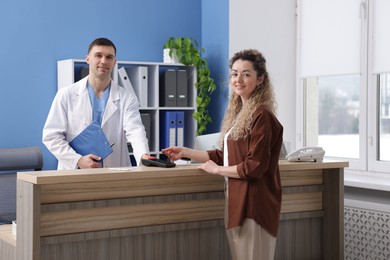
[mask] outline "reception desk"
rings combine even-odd
[[[151,168],[145,167],[58,171],[26,172],[18,173],[17,182],[17,237],[10,235],[10,227],[4,226],[0,231],[0,250],[0,259],[37,260],[76,260],[137,259],[177,260],[200,259],[231,259],[225,235],[224,224],[224,177],[206,174],[194,165],[179,165],[174,168]],[[298,163],[280,161],[280,166],[283,190],[282,212],[275,259],[344,259],[343,194],[343,168],[348,166],[348,162]]]

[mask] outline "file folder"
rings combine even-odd
[[[102,129],[98,124],[92,123],[77,136],[69,143],[72,148],[79,154],[83,156],[90,154],[96,155],[104,159],[113,152],[111,146],[104,133]]]
[[[151,117],[150,113],[140,113],[141,117],[142,123],[144,126],[146,134],[146,136],[148,140],[149,149],[150,149],[151,139]],[[133,149],[131,143],[127,143],[127,145],[129,153],[132,153],[133,151]]]
[[[188,96],[187,77],[187,71],[185,70],[177,70],[176,85],[177,95],[176,104],[179,107],[188,107],[188,99],[187,94]]]
[[[184,135],[185,131],[184,126],[184,111],[178,111],[180,112],[176,112],[176,145],[179,146],[184,146]]]
[[[176,70],[170,69],[168,69],[164,71],[162,83],[160,87],[160,91],[161,93],[160,98],[161,106],[168,107],[176,107]]]
[[[136,96],[137,96],[132,85],[127,73],[124,67],[122,67],[118,69],[118,81],[119,85],[127,89],[133,94]],[[138,97],[137,98],[138,100]]]
[[[80,79],[81,79],[89,75],[89,67],[81,67],[80,72]]]
[[[131,83],[137,96],[139,101],[140,107],[148,107],[148,68],[145,66],[138,66],[134,67],[131,67],[125,68]]]
[[[175,146],[176,144],[176,112],[172,111],[164,111],[161,113],[160,136],[160,148],[163,149],[171,146]]]

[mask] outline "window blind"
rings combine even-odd
[[[301,77],[335,75],[355,74],[360,73],[361,21],[360,6],[360,0],[301,0],[301,7],[300,11],[301,21],[300,23],[301,37],[300,41],[301,45],[300,62],[301,60]]]

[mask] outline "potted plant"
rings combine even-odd
[[[196,40],[190,37],[189,38],[179,37],[178,38],[170,37],[164,45],[164,49],[169,49],[169,56],[174,59],[173,56],[175,54],[181,63],[187,66],[194,66],[197,71],[197,81],[195,85],[197,92],[196,103],[197,111],[193,114],[193,118],[197,121],[197,126],[196,135],[201,135],[206,129],[207,124],[212,121],[207,108],[210,102],[210,95],[216,88],[214,81],[210,76],[210,71],[207,59],[200,56],[204,52],[204,48],[200,48]]]

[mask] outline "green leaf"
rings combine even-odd
[[[209,114],[207,108],[211,101],[210,95],[216,88],[214,81],[209,74],[211,74],[208,65],[208,61],[206,58],[202,58],[201,54],[205,52],[204,48],[199,48],[198,42],[194,39],[190,37],[185,38],[183,37],[170,37],[164,45],[164,48],[170,48],[170,54],[171,58],[173,49],[176,49],[176,53],[180,62],[187,66],[194,66],[197,71],[197,80],[195,84],[198,93],[196,100],[197,111],[193,112],[193,117],[197,122],[197,129],[196,134],[198,135],[204,132],[208,123],[212,122],[211,116]]]

